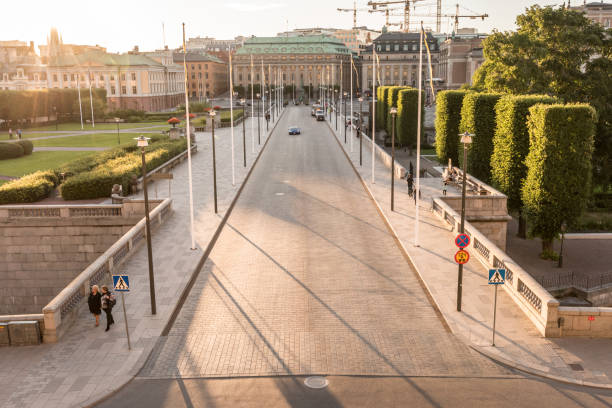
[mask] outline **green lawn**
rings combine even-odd
[[[53,169],[69,161],[92,154],[95,152],[87,151],[66,152],[62,151],[46,151],[44,152],[34,152],[30,155],[14,159],[0,160],[0,175],[19,177],[40,170]]]
[[[421,149],[421,155],[436,155],[436,150],[432,148],[433,149]]]
[[[7,183],[9,180],[4,180],[0,179],[0,186],[3,184]]]
[[[168,125],[167,122],[161,121],[157,121],[153,122],[131,123],[119,123],[119,129],[128,129],[153,126]],[[84,131],[107,130],[115,130],[117,126],[115,123],[99,123],[93,127],[89,124],[84,124],[83,129]],[[63,123],[58,125],[58,131],[81,131],[81,127],[80,123]],[[34,131],[56,131],[56,125],[48,125],[46,126],[25,129],[23,133]]]
[[[37,140],[32,141],[35,147],[113,147],[119,144],[117,134],[115,133],[93,133],[95,134],[90,134],[57,138]],[[148,135],[151,133],[140,132],[138,133],[120,133],[120,139],[121,143],[126,143],[130,141],[136,142],[132,140],[142,134]],[[159,132],[155,132],[154,134],[159,134]]]

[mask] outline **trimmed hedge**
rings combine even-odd
[[[400,90],[397,102],[398,114],[396,121],[396,125],[399,145],[416,147],[417,139],[418,109],[418,89],[407,87],[401,90]],[[421,118],[421,137],[424,133],[423,125],[425,116],[423,109]],[[422,96],[421,100],[423,108],[424,104],[424,93],[422,90]]]
[[[35,202],[47,197],[54,187],[58,184],[58,180],[53,171],[40,171],[24,176],[19,179],[9,182],[0,186],[0,204],[5,204],[26,203]]]
[[[229,123],[230,121],[230,117],[231,113],[229,109],[225,111],[221,111],[220,114],[220,122],[225,123]],[[244,112],[243,109],[234,109],[233,111],[234,121],[242,117]]]
[[[390,109],[397,106],[398,95],[401,90],[407,88],[400,86],[391,86],[388,87],[386,103],[387,109],[387,115],[385,118],[385,128],[388,135],[391,135],[392,129],[392,118],[390,113]],[[396,120],[397,123],[397,117]]]
[[[141,153],[133,151],[103,162],[99,159],[95,160],[98,164],[92,167],[90,171],[85,171],[69,178],[61,185],[61,193],[63,198],[67,200],[89,199],[109,196],[114,184],[119,184],[123,186],[123,190],[126,194],[131,192],[131,180],[134,176],[139,177],[142,171],[141,164]],[[159,166],[173,157],[186,150],[186,139],[178,139],[180,140],[151,144],[147,149],[146,155],[147,169],[151,170]]]
[[[494,187],[498,189],[508,197],[507,206],[511,210],[520,212],[522,207],[521,188],[527,173],[525,159],[529,152],[529,133],[527,125],[527,119],[530,107],[536,104],[554,104],[558,99],[544,95],[504,95],[498,101],[495,108],[496,112],[497,124],[493,140],[493,150],[490,161],[491,167],[491,180]]]
[[[24,155],[24,148],[20,144],[16,143],[0,143],[0,160],[17,158]]]
[[[461,120],[459,128],[459,133],[469,132],[474,135],[472,143],[468,145],[467,152],[467,172],[477,178],[487,183],[490,181],[491,167],[491,157],[493,150],[493,139],[496,127],[496,113],[495,108],[496,104],[502,95],[495,93],[478,93],[474,92],[466,95],[463,100],[461,112]],[[463,168],[463,145],[458,142],[458,162],[461,168]]]
[[[435,143],[438,160],[442,163],[447,163],[449,157],[454,165],[458,164],[458,155],[457,153],[459,137],[459,126],[461,118],[461,111],[463,100],[468,91],[452,90],[454,91],[439,91],[436,97],[436,116],[435,123],[436,139]]]
[[[34,147],[32,142],[28,140],[18,140],[16,143],[20,145],[23,149],[24,151],[24,155],[30,155],[32,152]]]
[[[571,225],[579,218],[585,207],[589,196],[596,117],[596,112],[591,106],[584,104],[563,105],[559,104],[550,105],[538,104],[531,107],[528,123],[530,142],[530,150],[526,159],[527,175],[522,190],[522,197],[532,234],[542,239],[542,258],[554,255],[552,251],[552,241],[559,233],[563,222]]]
[[[376,110],[376,124],[377,130],[381,130],[385,128],[386,124],[386,103],[387,105],[386,96],[386,90],[389,86],[379,86],[377,89],[377,95],[376,99],[377,103]]]

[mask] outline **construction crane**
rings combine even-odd
[[[368,9],[358,8],[356,6],[356,0],[352,9],[341,8],[337,8],[337,11],[342,12],[352,12],[353,14],[353,28],[357,28],[357,12],[360,11],[368,11]]]
[[[436,24],[437,32],[440,32],[441,26],[441,19],[442,17],[454,19],[454,32],[457,33],[458,29],[459,19],[462,18],[472,18],[470,19],[480,18],[483,20],[490,16],[487,14],[459,14],[459,4],[456,4],[456,10],[455,14],[448,14],[436,13]],[[423,14],[421,15],[417,14],[413,14],[414,17],[434,17],[433,15]],[[401,14],[388,14],[391,16],[401,16]]]

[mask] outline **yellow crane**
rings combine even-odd
[[[356,2],[355,0],[353,8],[349,9],[343,8],[337,8],[337,11],[342,12],[349,12],[353,13],[353,28],[357,28],[357,12],[360,11],[368,11],[368,9],[361,8],[357,8],[356,6]]]
[[[454,31],[456,34],[458,30],[459,18],[469,18],[471,19],[480,18],[483,20],[490,16],[487,14],[460,14],[459,8],[459,4],[456,4],[456,10],[455,14],[448,14],[436,13],[436,24],[437,32],[440,32],[441,28],[440,25],[440,21],[442,17],[454,19]],[[433,15],[427,14],[413,14],[413,17],[434,17]],[[391,16],[401,16],[401,14],[388,14]]]

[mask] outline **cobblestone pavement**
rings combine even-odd
[[[227,377],[312,374],[430,376],[510,376],[514,374],[472,351],[449,332],[397,245],[324,122],[315,122],[305,107],[290,107],[279,124],[281,131],[273,137],[254,171],[168,336],[160,339],[139,378]],[[302,136],[287,136],[283,131],[289,124],[302,127]]]
[[[218,193],[219,197],[219,214],[214,214],[212,196],[211,133],[197,133],[198,153],[193,155],[193,182],[197,250],[190,250],[187,171],[187,160],[171,170],[175,177],[172,182],[173,214],[152,234],[157,303],[157,316],[151,316],[150,309],[146,248],[143,244],[116,272],[130,275],[131,292],[125,296],[132,347],[128,352],[121,307],[116,307],[114,314],[116,323],[109,332],[104,332],[105,318],[97,329],[85,303],[78,319],[59,343],[28,347],[0,347],[0,408],[38,407],[55,408],[87,405],[118,389],[131,379],[142,366],[166,323],[181,293],[202,255],[202,248],[206,247],[267,137],[262,133],[262,144],[255,146],[256,154],[251,154],[250,136],[247,132],[247,167],[242,167],[242,141],[240,132],[235,133],[236,155],[236,185],[232,186],[231,167],[230,128],[216,131]],[[166,180],[159,182],[158,191],[160,197],[166,197],[168,193]],[[155,198],[155,186],[150,187],[150,197]]]
[[[357,137],[351,153],[350,143],[344,144],[344,136],[337,135],[339,140],[396,232],[453,332],[467,344],[499,360],[532,372],[569,382],[597,384],[606,387],[612,387],[612,361],[607,352],[612,346],[612,339],[566,338],[543,338],[530,321],[504,290],[499,290],[495,348],[491,346],[493,311],[493,290],[487,283],[487,270],[479,261],[470,261],[464,268],[462,313],[456,311],[457,266],[452,258],[457,249],[454,243],[455,233],[431,211],[432,197],[442,196],[440,178],[421,178],[421,185],[419,246],[414,246],[415,201],[406,194],[406,182],[396,178],[395,211],[390,211],[390,170],[380,160],[376,160],[375,171],[375,184],[371,184],[371,148],[364,149],[363,165],[359,167],[359,150]],[[448,189],[448,195],[460,195],[459,189]],[[401,163],[408,167],[408,161]]]

